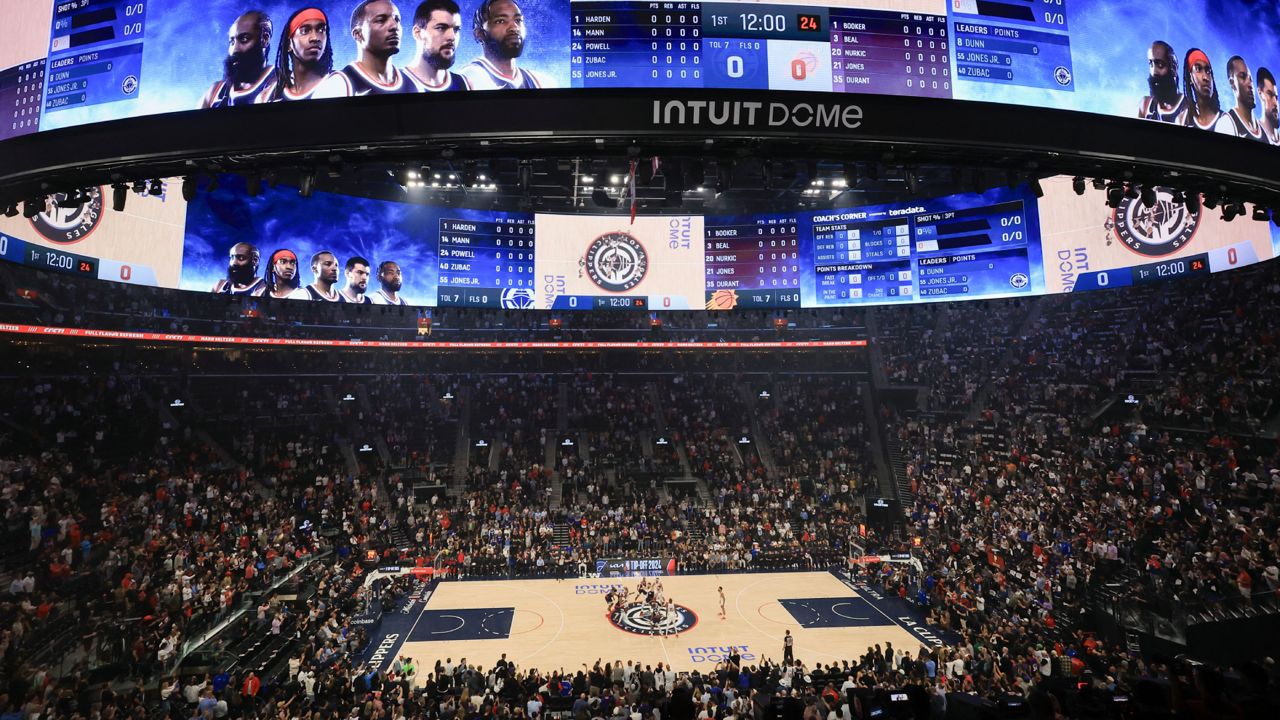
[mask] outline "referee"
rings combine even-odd
[[[793,662],[794,658],[793,654],[794,648],[794,638],[788,629],[785,633],[784,640],[784,663]]]

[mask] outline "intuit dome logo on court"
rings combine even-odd
[[[1161,257],[1175,253],[1191,241],[1198,227],[1201,214],[1189,211],[1182,203],[1174,202],[1172,189],[1159,186],[1156,190],[1157,202],[1150,208],[1145,207],[1138,198],[1125,198],[1113,214],[1114,232],[1117,238],[1132,250],[1144,256]]]
[[[697,616],[692,610],[680,605],[674,605],[674,611],[670,611],[664,606],[651,606],[646,603],[632,603],[610,614],[608,619],[617,628],[634,634],[650,636],[660,636],[675,635],[690,629],[697,624]]]
[[[60,244],[72,244],[85,238],[97,227],[103,216],[102,188],[96,187],[87,190],[88,200],[81,205],[69,207],[60,207],[58,203],[66,198],[66,193],[57,193],[51,196],[47,202],[45,210],[30,220],[34,228],[45,240]]]
[[[622,231],[616,231],[602,234],[592,242],[580,263],[583,272],[602,290],[618,293],[631,290],[643,280],[647,272],[649,262],[648,255],[640,241],[630,234]]]
[[[654,100],[652,106],[652,124],[658,126],[700,125],[768,128],[856,130],[862,125],[863,111],[859,105],[840,103],[796,103],[741,101],[674,101]]]

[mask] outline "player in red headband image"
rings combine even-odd
[[[295,12],[285,25],[285,33],[278,46],[274,75],[270,83],[259,95],[257,103],[310,99],[321,82],[333,73],[333,51],[329,39],[329,21],[326,14],[318,8],[310,7]]]
[[[351,18],[351,35],[357,46],[357,59],[321,83],[312,97],[319,98],[363,96],[372,94],[417,93],[419,87],[391,63],[392,57],[400,51],[403,34],[401,15],[397,6],[389,0],[362,0],[353,11]]]
[[[1185,94],[1192,104],[1186,120],[1188,126],[1234,136],[1234,128],[1221,110],[1220,99],[1213,73],[1213,68],[1206,54],[1198,48],[1191,48],[1185,56],[1183,72],[1185,87]]]
[[[292,251],[287,249],[280,249],[275,251],[270,255],[262,286],[253,292],[253,295],[283,299],[288,298],[305,300],[310,298],[309,294],[300,287],[300,276],[296,254]]]

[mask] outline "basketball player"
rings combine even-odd
[[[1231,123],[1221,111],[1220,102],[1211,64],[1206,54],[1198,48],[1191,48],[1187,53],[1184,60],[1184,71],[1185,94],[1189,100],[1187,126],[1230,135],[1235,134]]]
[[[456,61],[457,40],[461,31],[461,10],[454,0],[427,0],[419,5],[415,13],[412,32],[416,45],[416,60],[403,70],[422,92],[433,92],[469,90],[470,86],[464,77],[449,70]]]
[[[374,293],[367,296],[371,303],[377,305],[396,305],[403,306],[408,305],[407,301],[397,294],[402,286],[402,274],[399,265],[392,261],[384,261],[378,265],[378,278],[381,288]]]
[[[318,8],[306,8],[293,13],[286,25],[286,32],[278,46],[274,76],[256,100],[260,103],[310,99],[322,81],[333,73],[333,52],[329,40],[329,22],[326,14]]]
[[[347,302],[357,304],[371,304],[371,300],[365,296],[367,289],[370,274],[369,269],[369,261],[359,256],[353,256],[347,262],[345,267],[346,285],[340,292]]]
[[[1239,55],[1231,57],[1227,63],[1228,81],[1236,100],[1236,106],[1227,112],[1237,136],[1265,143],[1268,139],[1253,114],[1257,101],[1254,91],[1252,75],[1245,61]]]
[[[516,60],[522,55],[525,43],[526,29],[520,7],[512,0],[481,0],[473,18],[472,36],[482,47],[482,56],[475,59],[462,69],[461,73],[469,82],[471,88],[479,90],[510,89],[534,89],[552,87],[545,79],[531,71],[517,67]]]
[[[391,62],[392,56],[399,52],[402,27],[400,12],[391,0],[362,0],[353,11],[351,18],[351,34],[357,44],[357,60],[321,82],[312,97],[321,98],[362,96],[372,94],[413,93],[418,89]]]
[[[1271,71],[1265,67],[1260,67],[1257,74],[1258,94],[1262,103],[1261,125],[1264,133],[1272,145],[1280,145],[1280,102],[1278,102],[1276,81]]]
[[[335,287],[338,277],[338,261],[335,255],[329,251],[321,251],[312,256],[311,267],[314,278],[314,282],[304,288],[310,300],[333,302],[346,302],[345,297]]]
[[[260,252],[254,245],[241,242],[230,248],[227,277],[217,281],[212,289],[213,293],[237,295],[245,294],[252,295],[266,284],[264,280],[257,276],[260,259]]]
[[[727,617],[726,610],[726,600],[723,588],[722,586],[717,588],[719,599],[719,616],[723,619]]]
[[[1151,94],[1142,100],[1139,117],[1152,120],[1177,124],[1185,124],[1188,105],[1187,97],[1179,91],[1176,57],[1172,47],[1164,41],[1157,40],[1150,46],[1147,55],[1149,73],[1148,82]]]
[[[256,296],[263,296],[281,299],[289,298],[296,299],[309,299],[308,293],[300,287],[300,274],[298,270],[297,257],[293,251],[286,249],[281,249],[271,253],[262,286],[252,294]]]
[[[224,61],[223,77],[212,85],[202,99],[200,108],[223,107],[252,104],[273,75],[274,68],[266,64],[273,32],[271,19],[265,12],[255,10],[244,13],[231,25],[228,35],[228,54]]]

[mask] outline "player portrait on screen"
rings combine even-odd
[[[1252,74],[1243,58],[1237,55],[1230,58],[1227,63],[1228,81],[1236,100],[1236,105],[1227,112],[1237,137],[1250,139],[1264,143],[1268,141],[1254,115],[1257,102],[1254,90]]]
[[[357,54],[356,60],[322,82],[313,94],[313,98],[350,97],[374,94],[417,93],[417,87],[390,61],[400,50],[403,30],[400,11],[391,0],[361,0],[351,14],[351,35],[356,44]]]
[[[275,69],[267,64],[273,30],[271,18],[263,11],[253,10],[239,16],[231,26],[228,35],[228,51],[224,63],[222,78],[212,84],[202,99],[200,108],[222,107],[252,104],[273,76]]]
[[[418,5],[414,16],[412,31],[416,46],[416,59],[403,70],[422,92],[460,91],[471,89],[464,76],[450,71],[457,59],[457,42],[461,32],[461,11],[455,0],[426,0]]]
[[[398,293],[402,287],[402,274],[400,266],[395,261],[383,261],[378,266],[377,275],[380,286],[378,290],[367,296],[372,304],[381,305],[395,305],[404,306],[410,304]]]
[[[329,40],[329,21],[327,15],[319,8],[309,7],[297,11],[289,18],[277,50],[274,75],[259,96],[256,102],[269,102],[303,100],[309,99],[323,80],[333,73],[333,50]]]
[[[352,256],[346,263],[345,269],[346,285],[340,292],[346,302],[358,304],[371,304],[371,300],[366,295],[370,274],[370,262],[361,256]]]
[[[253,294],[264,285],[263,279],[257,275],[259,267],[260,255],[258,248],[251,244],[242,242],[234,245],[229,252],[227,277],[217,280],[212,289],[212,293],[225,294]]]
[[[482,55],[468,63],[460,72],[468,81],[472,89],[483,90],[508,89],[538,89],[552,86],[543,77],[529,70],[518,67],[516,61],[524,52],[527,30],[520,7],[514,0],[482,0],[473,15],[472,28],[473,39],[482,46]]]
[[[309,299],[308,293],[300,287],[300,275],[296,253],[287,249],[279,249],[270,254],[262,285],[251,294],[280,299],[290,298],[295,299]]]
[[[1180,91],[1176,55],[1172,47],[1162,40],[1156,40],[1147,51],[1149,89],[1151,94],[1143,98],[1139,116],[1145,119],[1184,125],[1186,121],[1188,102],[1186,96]]]
[[[1262,110],[1260,123],[1267,139],[1273,145],[1280,145],[1280,102],[1278,102],[1276,81],[1271,71],[1265,67],[1260,67],[1257,74],[1257,81],[1258,95],[1261,101]]]
[[[335,254],[329,251],[321,251],[312,256],[311,265],[314,280],[312,284],[306,286],[305,290],[311,300],[333,302],[346,302],[344,296],[337,289],[339,263]]]
[[[1191,48],[1186,54],[1183,65],[1185,92],[1190,104],[1187,122],[1188,126],[1229,135],[1235,134],[1230,122],[1221,110],[1220,100],[1212,66],[1206,54],[1198,48]]]

